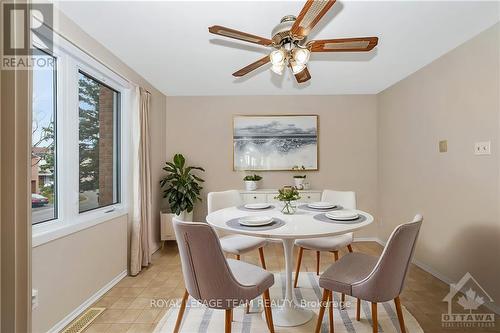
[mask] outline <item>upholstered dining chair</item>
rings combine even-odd
[[[220,242],[223,252],[235,255],[236,259],[240,260],[241,255],[253,250],[258,249],[262,267],[266,270],[266,266],[263,248],[269,242],[265,239],[256,237],[241,235],[229,235],[220,237]],[[208,207],[208,213],[210,213],[225,208],[242,205],[241,196],[237,190],[227,190],[229,191],[213,192],[208,193],[207,201]]]
[[[233,308],[246,303],[262,294],[264,302],[264,311],[268,328],[270,332],[274,333],[274,328],[270,303],[269,289],[274,283],[274,275],[257,266],[236,260],[225,258],[215,231],[207,223],[183,222],[174,218],[173,223],[174,230],[177,240],[186,290],[183,297],[173,333],[179,332],[188,297],[192,297],[210,308],[225,310],[225,333],[231,332],[232,314]]]
[[[320,259],[320,252],[333,252],[335,261],[338,260],[338,251],[346,246],[349,252],[353,252],[351,244],[353,241],[353,233],[348,233],[337,236],[308,239],[301,239],[296,241],[295,245],[299,247],[294,284],[295,289],[297,286],[298,280],[303,253],[304,250],[309,250],[316,251],[316,274],[319,275]],[[321,201],[330,202],[348,209],[356,209],[356,197],[355,192],[347,191],[343,191],[323,190]]]
[[[361,253],[349,253],[333,264],[320,276],[319,284],[324,290],[315,332],[319,333],[327,302],[329,309],[330,332],[333,332],[333,291],[344,293],[357,298],[356,320],[360,321],[360,314],[361,300],[371,301],[373,333],[378,333],[377,303],[394,300],[400,327],[402,333],[406,332],[401,304],[399,297],[403,289],[406,276],[412,259],[423,217],[417,214],[412,222],[399,225],[392,233],[380,257],[376,257]]]

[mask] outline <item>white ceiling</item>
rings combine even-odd
[[[289,73],[279,77],[266,67],[237,80],[230,74],[269,53],[269,49],[255,45],[210,34],[207,28],[215,24],[270,38],[270,32],[283,16],[289,14],[298,14],[304,3],[295,1],[203,2],[61,2],[56,4],[69,17],[160,90],[169,95],[276,95],[371,94],[379,92],[405,77],[499,21],[499,2],[381,1],[338,1],[311,34],[311,39],[323,39],[347,37],[379,36],[379,46],[369,53],[336,53],[312,54],[309,66],[312,79],[299,87]]]

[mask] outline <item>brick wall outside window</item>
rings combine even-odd
[[[98,201],[100,206],[104,206],[113,204],[113,178],[114,174],[113,169],[114,155],[114,116],[113,112],[114,96],[114,91],[104,86],[100,86],[99,105],[99,197]]]

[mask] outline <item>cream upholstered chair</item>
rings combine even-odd
[[[189,295],[210,308],[225,310],[225,333],[231,332],[232,309],[262,295],[264,300],[264,311],[269,331],[274,333],[274,329],[270,304],[269,289],[274,283],[274,275],[259,267],[240,261],[225,258],[216,233],[207,223],[183,222],[174,218],[173,225],[179,249],[183,275],[186,289],[182,300],[174,330],[174,333],[179,332],[187,300]]]
[[[316,251],[316,272],[319,276],[320,256],[320,251],[333,252],[335,261],[338,260],[338,252],[342,247],[347,247],[349,252],[353,252],[351,244],[353,241],[353,233],[348,233],[338,236],[307,239],[301,239],[296,241],[295,243],[299,248],[299,252],[298,256],[294,283],[294,287],[297,287],[298,280],[302,258],[303,252],[305,250],[311,250]],[[356,209],[356,197],[355,192],[347,191],[343,191],[323,190],[321,201],[334,203],[348,209]]]
[[[224,252],[235,255],[239,261],[241,255],[252,250],[258,249],[261,262],[263,268],[266,269],[263,247],[267,244],[267,240],[262,238],[240,235],[230,235],[226,236],[220,237],[220,243]],[[208,214],[224,208],[241,205],[242,203],[241,197],[238,191],[234,190],[227,190],[229,191],[213,192],[208,193],[207,203],[208,205]]]
[[[349,253],[333,264],[322,274],[319,280],[319,284],[324,290],[316,328],[316,332],[320,331],[322,321],[326,305],[328,302],[330,319],[330,332],[333,332],[333,296],[332,292],[335,291],[347,294],[357,298],[356,320],[360,321],[360,301],[365,300],[371,302],[373,333],[378,332],[377,311],[377,303],[394,300],[400,326],[402,333],[406,332],[399,296],[403,289],[405,280],[413,255],[420,228],[423,220],[422,215],[416,215],[412,222],[400,225],[392,233],[380,257],[376,257],[360,253]]]

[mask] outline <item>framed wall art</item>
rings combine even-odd
[[[288,115],[262,116],[234,116],[233,121],[233,169],[237,171],[242,170],[264,171],[291,170],[295,167],[300,167],[304,166],[305,170],[318,170],[318,115]]]

